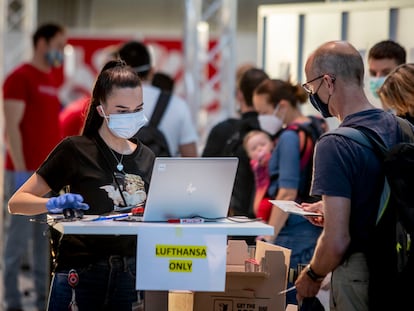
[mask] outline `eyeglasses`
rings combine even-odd
[[[335,81],[335,77],[333,75],[329,74],[323,74],[302,84],[302,86],[307,93],[309,94],[313,94],[315,93],[312,86],[311,87],[310,83],[320,79],[324,77],[325,75],[329,75],[331,78],[333,83]],[[322,85],[322,82],[321,83]]]
[[[322,75],[321,75],[304,83],[303,85],[302,83],[302,86],[307,93],[309,94],[313,94],[314,92],[313,93],[313,88],[309,83],[313,82],[320,79],[324,77],[325,74],[324,74]]]

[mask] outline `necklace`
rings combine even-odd
[[[117,157],[110,147],[108,145],[108,148],[118,163],[116,167],[120,172],[123,171],[124,166],[123,166],[122,162],[123,160],[123,156],[125,155],[121,154],[121,158],[119,161]]]

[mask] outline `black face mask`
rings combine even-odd
[[[326,104],[321,100],[317,93],[315,93],[309,95],[310,101],[314,108],[319,111],[324,118],[333,117],[329,111],[328,106],[330,97],[329,95],[328,103]]]

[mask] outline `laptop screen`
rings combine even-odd
[[[152,175],[143,217],[143,221],[167,221],[173,219],[200,217],[211,220],[227,217],[232,192],[238,163],[238,158],[233,157],[213,158],[173,158],[163,157],[155,159]]]

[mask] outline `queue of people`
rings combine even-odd
[[[371,104],[364,91],[364,63],[360,54],[348,41],[325,42],[309,56],[305,68],[307,82],[300,86],[271,77],[261,69],[251,66],[243,70],[237,84],[241,118],[222,121],[211,130],[202,156],[237,156],[240,160],[232,197],[229,215],[257,217],[274,227],[274,235],[258,238],[292,249],[291,269],[307,265],[290,285],[297,289],[288,293],[286,303],[299,304],[318,293],[323,279],[331,273],[330,310],[371,310],[387,301],[387,297],[373,298],[369,283],[368,234],[373,228],[380,195],[382,176],[381,165],[374,153],[345,138],[332,135],[319,137],[329,129],[322,118],[336,117],[342,126],[371,128],[388,147],[398,143],[400,131],[392,112],[410,121],[414,120],[414,88],[411,82],[414,77],[414,64],[406,64],[402,47],[390,41],[374,46],[369,56],[370,72],[373,77],[380,58],[395,60],[390,54],[377,52],[382,47],[396,47],[400,56],[391,70],[377,69],[387,77],[372,81],[372,88],[387,109],[378,109]],[[128,179],[143,194],[135,204],[145,203],[155,154],[134,136],[147,121],[147,113],[151,114],[161,90],[151,83],[153,75],[150,55],[145,45],[136,41],[127,42],[120,47],[118,57],[107,62],[97,76],[90,98],[82,99],[81,106],[74,115],[78,122],[73,136],[61,137],[59,123],[59,102],[56,95],[59,79],[54,76],[53,67],[61,65],[63,48],[66,39],[64,27],[49,24],[39,27],[33,37],[34,51],[32,62],[16,69],[6,80],[4,86],[7,150],[5,181],[5,205],[11,214],[7,224],[4,259],[5,308],[9,311],[23,310],[17,284],[19,263],[27,248],[26,241],[31,237],[37,241],[35,254],[41,256],[33,264],[38,310],[130,310],[140,302],[141,294],[135,290],[136,240],[133,236],[93,235],[63,236],[49,227],[52,244],[52,275],[48,299],[48,240],[43,233],[48,227],[32,223],[41,235],[29,232],[29,216],[43,217],[47,213],[61,212],[67,208],[91,214],[103,214],[131,204],[102,190]],[[187,103],[173,95],[160,126],[173,156],[197,156],[197,133],[191,121]],[[321,212],[324,217],[310,218],[288,214],[268,203],[269,199],[297,201],[307,210]],[[299,106],[309,100],[322,117],[304,116]],[[76,296],[67,277],[72,274],[82,281],[75,285]],[[49,138],[33,144],[33,134]],[[31,131],[32,122],[42,124],[37,133]],[[24,82],[26,93],[18,88]],[[47,114],[42,107],[49,102]]]
[[[299,300],[316,295],[323,279],[328,273],[332,273],[331,279],[330,306],[331,310],[376,310],[380,308],[391,309],[407,305],[406,290],[397,291],[401,284],[392,284],[391,280],[395,280],[391,272],[395,268],[383,266],[379,269],[390,270],[386,276],[380,271],[375,270],[377,263],[390,254],[378,255],[378,249],[372,250],[372,234],[375,230],[380,200],[384,182],[384,174],[381,168],[381,162],[374,150],[365,147],[352,140],[342,136],[328,135],[319,141],[315,150],[315,162],[311,194],[321,196],[322,201],[306,207],[306,209],[323,213],[323,218],[316,223],[324,226],[309,265],[301,273],[295,283]],[[307,61],[305,70],[308,81],[304,84],[319,110],[327,116],[335,116],[341,122],[339,127],[365,127],[376,133],[387,148],[403,141],[402,130],[393,114],[373,106],[367,98],[363,88],[364,67],[361,55],[349,42],[333,41],[322,45],[311,54]],[[382,99],[400,95],[395,90],[392,95],[388,93],[383,94]],[[393,81],[394,71],[384,81]],[[384,221],[392,225],[392,218]],[[386,85],[382,85],[380,89],[387,89]]]

